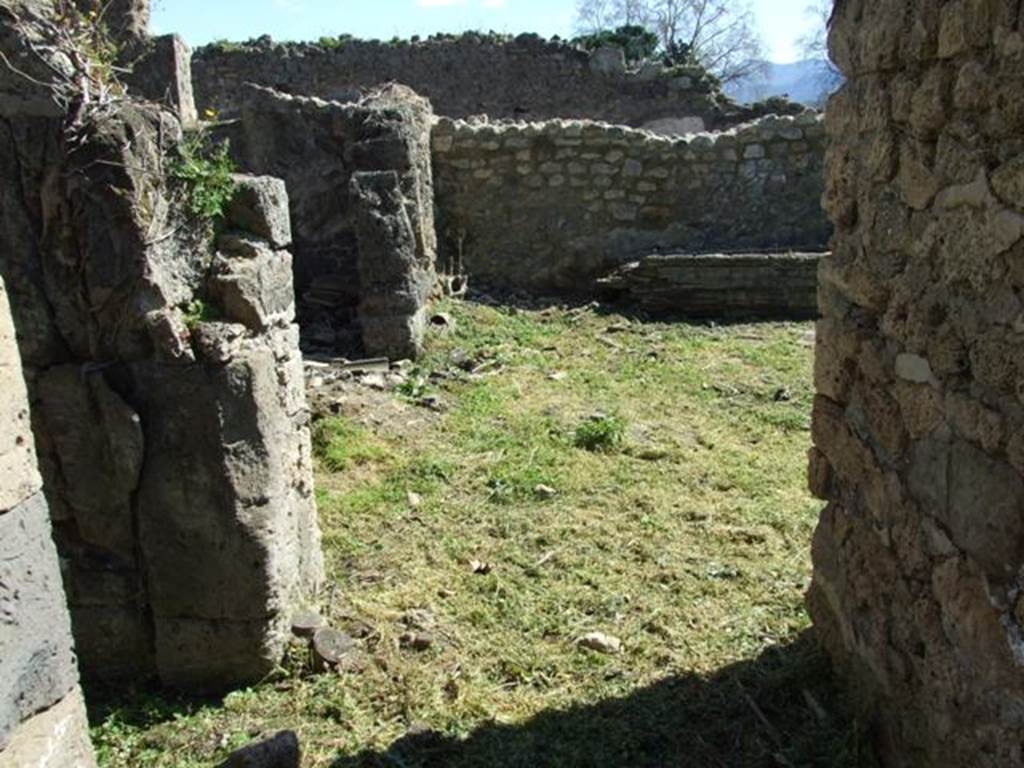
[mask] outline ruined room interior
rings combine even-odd
[[[193,766],[839,766],[1000,768],[1024,764],[1024,37],[1020,4],[1009,0],[839,0],[828,10],[828,54],[841,79],[822,110],[779,97],[742,105],[702,65],[629,58],[621,45],[480,32],[376,42],[343,35],[311,42],[217,41],[192,50],[178,34],[156,34],[148,0],[0,0],[0,627],[0,767]]]

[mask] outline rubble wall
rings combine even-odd
[[[0,390],[5,395],[0,401],[0,766],[40,765],[49,768],[94,765],[80,691],[69,618],[46,502],[42,492],[42,478],[38,472],[28,402],[6,289],[0,278]]]
[[[814,578],[808,600],[818,633],[863,699],[889,766],[1000,768],[1024,764],[1024,302],[1024,41],[1020,3],[997,0],[847,0],[837,3],[831,34],[832,54],[849,80],[826,109],[830,141],[826,200],[836,231],[833,255],[822,264],[814,413],[810,479],[814,493],[827,502],[813,544]]]
[[[666,137],[601,123],[581,121],[551,121],[543,123],[477,123],[440,119],[433,131],[433,155],[441,257],[445,263],[460,263],[472,280],[494,288],[592,293],[595,280],[617,266],[651,252],[778,249],[822,250],[831,230],[820,205],[825,130],[819,116],[806,114],[795,117],[770,117],[723,132],[682,137]]]
[[[654,62],[627,70],[621,50],[606,48],[592,54],[556,40],[548,41],[530,33],[514,37],[468,33],[460,36],[440,36],[422,41],[365,41],[350,39],[312,43],[275,43],[268,38],[242,43],[216,43],[196,50],[193,60],[197,104],[201,109],[214,108],[226,116],[238,115],[243,84],[251,82],[287,93],[343,101],[355,100],[365,89],[393,81],[409,87],[430,100],[438,114],[456,118],[485,114],[493,118],[543,120],[558,118],[586,118],[628,125],[697,130],[714,129],[759,117],[769,111],[800,112],[804,107],[782,100],[751,107],[738,106],[722,94],[716,81],[699,67],[668,69]]]

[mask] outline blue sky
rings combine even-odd
[[[154,0],[153,31],[158,34],[178,32],[194,47],[217,39],[243,40],[266,33],[280,40],[315,39],[323,35],[351,34],[358,37],[388,39],[395,36],[428,35],[434,32],[460,32],[470,28],[511,33],[531,31],[547,36],[557,34],[564,37],[573,34],[575,0]],[[809,28],[804,12],[809,0],[751,0],[770,59],[782,63],[799,58],[794,41]]]

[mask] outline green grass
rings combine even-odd
[[[730,766],[867,766],[859,726],[844,711],[825,662],[804,635],[809,623],[801,601],[809,579],[809,543],[820,505],[804,491],[812,392],[809,323],[711,327],[633,322],[589,311],[527,311],[450,303],[455,329],[432,339],[392,423],[372,425],[346,413],[317,425],[318,496],[330,582],[324,609],[337,626],[355,617],[375,627],[365,647],[374,662],[361,674],[311,674],[298,652],[273,679],[214,704],[141,695],[94,710],[94,733],[103,766],[213,766],[230,748],[259,733],[293,727],[303,740],[305,766],[497,766]],[[436,617],[438,642],[424,652],[401,648],[402,616],[417,608]],[[605,656],[580,648],[577,638],[595,630],[622,639],[623,653]],[[413,404],[423,394],[437,395],[444,409],[439,415]]]

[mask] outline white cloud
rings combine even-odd
[[[481,0],[480,4],[483,8],[492,9],[500,9],[506,7],[506,0]]]
[[[465,4],[466,0],[416,0],[417,5],[423,8],[440,8],[456,6]]]

